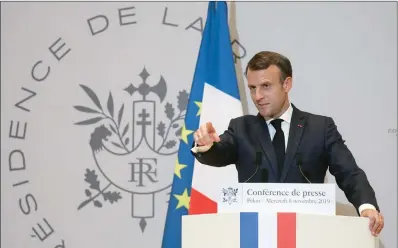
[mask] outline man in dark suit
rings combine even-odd
[[[377,203],[374,191],[370,184],[364,171],[358,167],[353,156],[341,136],[332,118],[303,112],[290,103],[288,94],[292,86],[292,68],[289,59],[282,55],[274,52],[259,52],[249,62],[246,69],[246,75],[251,97],[259,112],[257,116],[248,115],[232,119],[227,130],[220,137],[210,122],[203,125],[194,133],[195,144],[192,150],[197,160],[203,164],[220,167],[235,164],[238,174],[239,182],[260,182],[297,183],[323,183],[327,169],[335,177],[339,188],[343,190],[347,198],[355,207],[360,215],[370,219],[369,229],[375,237],[380,233],[384,225],[384,220]],[[259,151],[266,155],[261,158],[260,170],[256,174],[257,166],[253,161]]]

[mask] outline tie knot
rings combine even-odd
[[[278,131],[282,130],[281,127],[281,123],[284,121],[281,119],[274,119],[276,120],[272,120],[271,123],[276,130]]]

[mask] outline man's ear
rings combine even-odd
[[[292,86],[292,79],[291,77],[287,77],[284,81],[283,84],[283,88],[285,92],[286,93],[287,93],[291,90]]]

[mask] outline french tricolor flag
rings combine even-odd
[[[214,16],[207,20],[206,27],[206,32],[203,37],[205,46],[203,53],[206,57],[206,75],[204,84],[201,111],[199,125],[203,125],[207,122],[211,122],[219,135],[228,129],[230,119],[244,115],[240,98],[239,90],[231,44],[228,25],[227,6],[226,2],[217,2],[217,8]],[[223,185],[227,185],[238,182],[238,178],[236,168],[232,165],[221,168],[217,168],[204,165],[195,160],[192,178],[192,184],[189,214],[217,213],[217,201],[218,193],[217,189]],[[209,15],[213,14],[209,11]]]
[[[223,168],[215,168],[198,163],[191,152],[192,145],[194,141],[192,133],[206,122],[211,122],[218,132],[222,132],[227,129],[230,120],[243,114],[235,68],[234,60],[228,26],[227,3],[223,1],[209,1],[206,23],[203,33],[190,94],[187,106],[187,110],[184,120],[184,126],[181,132],[181,138],[173,180],[162,243],[162,248],[181,248],[181,237],[182,227],[181,218],[185,216],[199,216],[205,213],[217,213],[217,208],[218,188],[222,186],[237,182],[237,172],[233,165]]]
[[[219,198],[219,189],[221,189],[222,185],[230,185],[238,182],[237,172],[235,166],[231,165],[219,168],[202,164],[195,159],[194,166],[189,214],[217,213],[217,198]],[[201,125],[211,121],[216,130],[219,134],[228,128],[228,125],[231,118],[234,118],[242,115],[242,106],[240,100],[231,96],[209,84],[205,84],[202,105],[202,112],[200,120]]]

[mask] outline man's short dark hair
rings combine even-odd
[[[245,72],[246,76],[249,69],[253,71],[262,70],[266,70],[269,66],[274,65],[278,67],[280,69],[281,73],[281,82],[282,82],[288,77],[292,77],[292,67],[289,59],[281,54],[275,52],[269,51],[261,51],[253,56],[249,62],[248,63]]]

